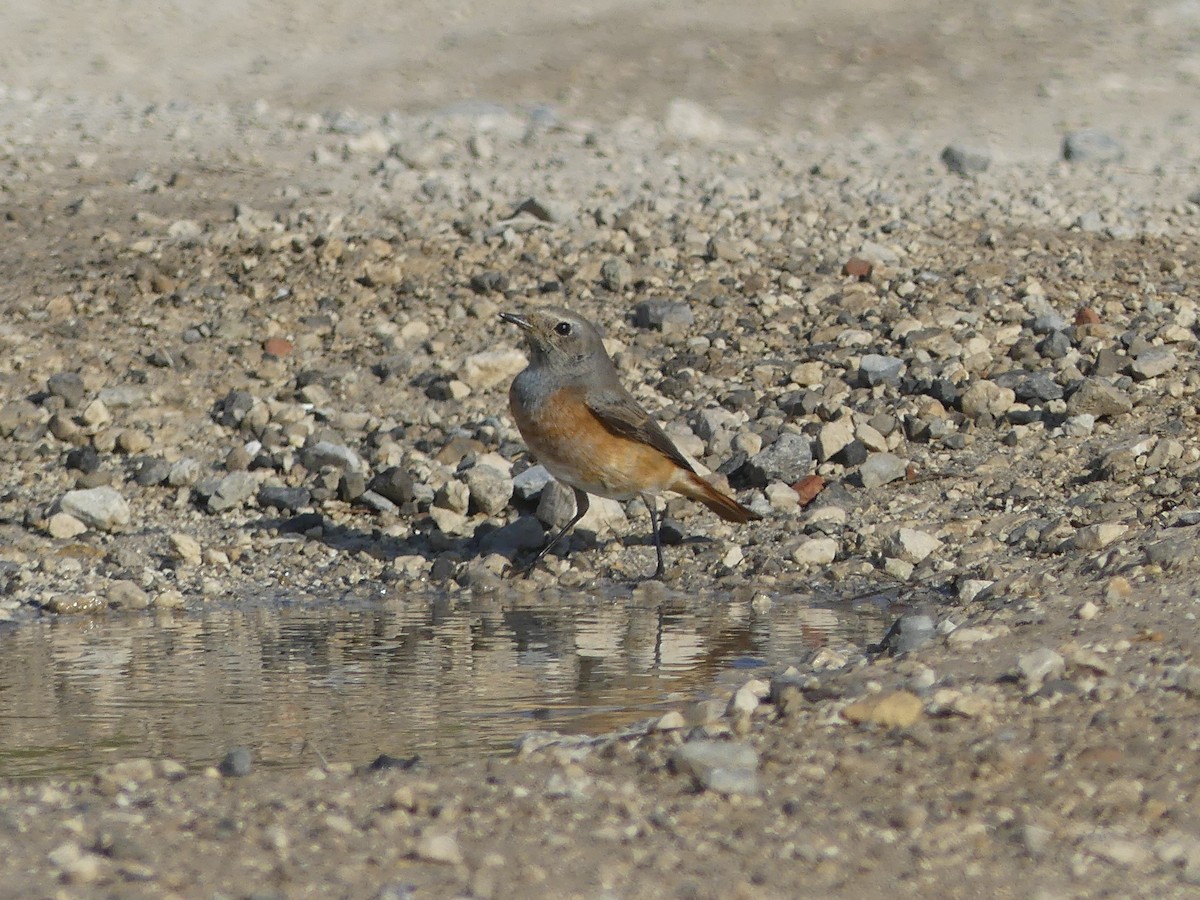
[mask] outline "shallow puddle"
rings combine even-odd
[[[778,598],[768,611],[716,597],[665,599],[524,596],[439,598],[409,594],[321,604],[265,602],[187,613],[46,619],[0,630],[0,778],[87,773],[108,762],[139,756],[171,757],[193,768],[216,763],[231,746],[248,746],[260,766],[301,767],[325,760],[365,764],[381,754],[444,761],[509,750],[516,736],[535,728],[571,733],[601,732],[645,718],[705,691],[724,670],[802,660],[823,644],[863,646],[879,639],[894,616],[885,597],[822,607],[803,597]]]

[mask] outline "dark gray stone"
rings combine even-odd
[[[769,447],[747,460],[743,468],[746,477],[752,487],[763,487],[774,481],[794,482],[806,474],[813,461],[812,445],[809,438],[786,431]]]
[[[411,501],[415,498],[413,478],[408,472],[398,467],[391,467],[378,474],[370,481],[369,490],[385,498],[398,506]]]
[[[61,397],[68,407],[78,407],[86,395],[83,380],[79,374],[71,372],[62,372],[49,376],[47,383],[47,388],[50,394]]]
[[[966,176],[986,171],[991,161],[990,157],[986,152],[968,148],[958,144],[950,144],[943,149],[940,158],[949,171],[959,175]]]
[[[252,758],[250,750],[244,747],[238,747],[232,749],[223,757],[218,766],[220,774],[227,777],[244,777],[250,775],[252,771]]]
[[[303,487],[292,487],[277,485],[263,485],[258,492],[258,503],[261,508],[272,508],[285,512],[297,512],[311,504],[311,494],[309,490]]]
[[[75,448],[68,452],[65,460],[67,468],[76,470],[87,475],[97,471],[100,465],[99,455],[93,446],[87,446]]]
[[[1042,357],[1048,359],[1063,359],[1070,351],[1072,346],[1070,339],[1064,331],[1055,331],[1046,336],[1037,346],[1037,350]]]
[[[148,487],[160,485],[166,482],[172,469],[172,463],[158,457],[143,457],[138,461],[138,465],[132,480],[141,487]]]

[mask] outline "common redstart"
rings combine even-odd
[[[529,366],[515,377],[509,392],[510,409],[521,435],[538,461],[557,479],[574,490],[576,513],[522,571],[526,576],[589,510],[589,493],[621,501],[641,496],[650,512],[657,563],[652,579],[664,574],[662,543],[654,496],[669,489],[704,504],[724,520],[741,523],[762,518],[702,478],[657,423],[622,385],[597,328],[583,317],[560,307],[542,307],[523,315],[502,312],[499,318],[523,330],[531,351]]]

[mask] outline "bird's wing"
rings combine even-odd
[[[595,393],[585,401],[589,410],[610,433],[646,444],[657,450],[689,472],[695,472],[693,465],[678,449],[656,421],[623,389],[619,394],[612,391]]]

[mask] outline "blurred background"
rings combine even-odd
[[[124,94],[153,103],[232,104],[266,103],[299,111],[426,112],[471,99],[512,106],[547,105],[562,115],[612,122],[628,116],[661,117],[676,97],[697,102],[728,122],[774,133],[901,135],[935,146],[951,140],[972,140],[1017,155],[1054,149],[1066,129],[1101,127],[1133,148],[1163,129],[1194,126],[1200,80],[1200,0],[1080,0],[996,3],[985,0],[864,0],[833,4],[818,0],[757,0],[734,4],[704,0],[526,0],[422,2],[409,0],[180,0],[152,5],[129,0],[6,0],[0,34],[0,81],[7,89],[79,97]]]

